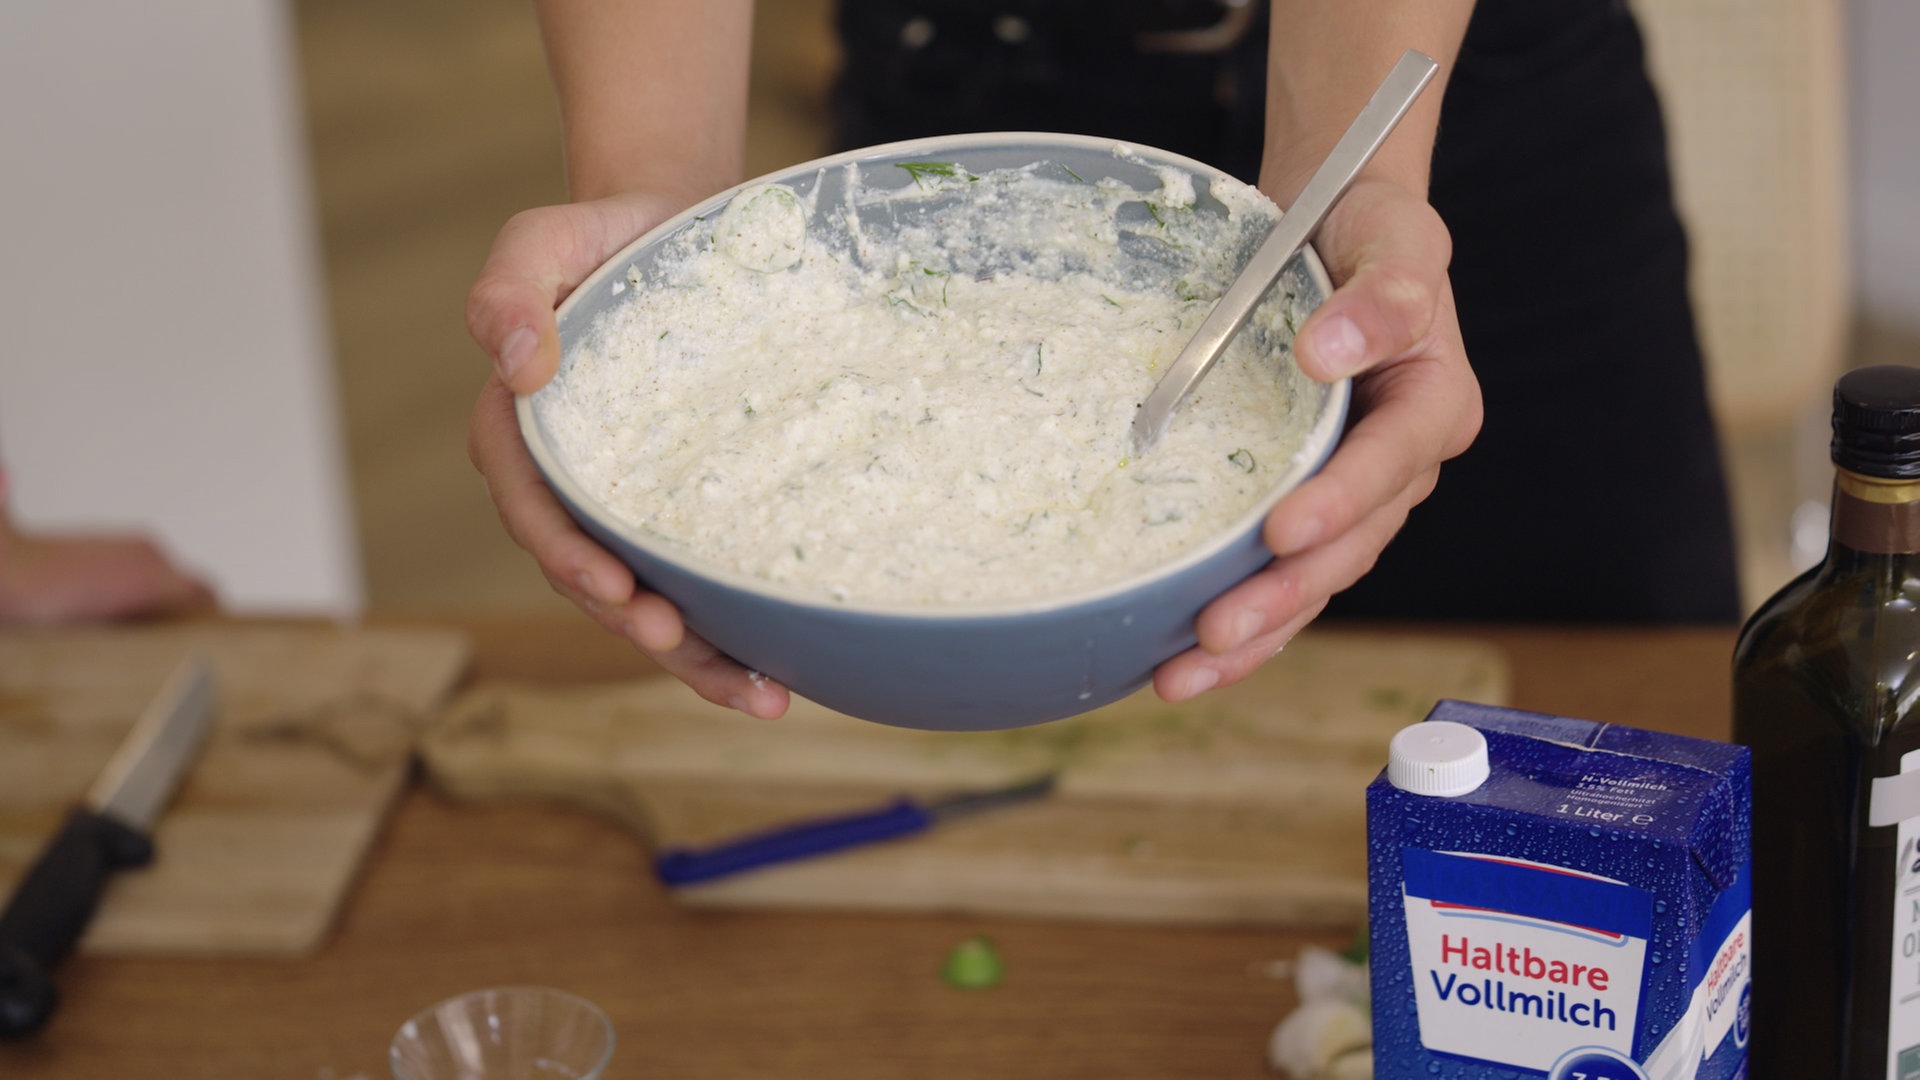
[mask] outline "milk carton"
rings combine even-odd
[[[1376,1076],[1386,1078],[1547,1077],[1551,1080],[1713,1080],[1744,1077],[1750,956],[1750,760],[1746,747],[1444,700],[1426,718],[1394,737],[1388,769],[1368,789],[1371,960]]]

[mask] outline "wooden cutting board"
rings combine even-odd
[[[1443,697],[1503,704],[1510,684],[1505,658],[1491,646],[1476,641],[1324,631],[1303,635],[1250,679],[1176,707],[1146,692],[1081,717],[1005,732],[953,734],[910,731],[855,720],[799,700],[781,721],[762,721],[710,705],[676,682],[659,678],[582,689],[482,684],[459,698],[421,741],[431,782],[455,798],[547,797],[593,808],[631,826],[655,847],[708,844],[774,825],[874,807],[902,793],[925,797],[1001,785],[1053,771],[1059,780],[1052,797],[950,822],[914,838],[765,869],[678,890],[685,904],[719,907],[924,911],[1200,924],[1355,924],[1365,915],[1364,790],[1384,763],[1388,738]]]
[[[151,867],[119,876],[111,886],[80,948],[97,953],[300,955],[319,947],[411,765],[411,742],[466,668],[468,649],[461,636],[442,632],[198,624],[163,628],[0,633],[0,896],[5,896],[96,775],[169,673],[192,650],[209,658],[219,700],[213,733],[156,830],[157,860]]]

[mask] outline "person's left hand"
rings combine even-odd
[[[1313,242],[1338,288],[1300,329],[1295,352],[1302,370],[1323,382],[1354,376],[1349,428],[1325,467],[1279,503],[1267,518],[1262,535],[1276,560],[1204,608],[1196,626],[1200,645],[1160,665],[1153,681],[1165,700],[1182,700],[1245,677],[1277,652],[1324,608],[1331,596],[1361,579],[1403,524],[1410,510],[1433,491],[1442,462],[1463,452],[1478,432],[1483,414],[1478,384],[1465,354],[1447,274],[1452,240],[1438,215],[1422,197],[1390,181],[1365,178],[1355,183],[1330,214]]]

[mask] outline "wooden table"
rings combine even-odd
[[[630,835],[599,819],[540,805],[453,806],[418,788],[404,797],[328,948],[303,961],[76,958],[60,971],[66,1002],[54,1024],[32,1043],[0,1045],[0,1078],[209,1078],[384,1079],[386,1042],[406,1016],[443,997],[486,986],[542,982],[594,999],[613,1017],[619,1038],[611,1079],[914,1078],[1263,1078],[1267,1036],[1293,1003],[1292,988],[1261,970],[1310,942],[1344,946],[1343,934],[1252,929],[1193,930],[927,917],[696,913],[674,907],[649,875],[644,852]],[[1722,739],[1726,737],[1732,628],[1569,629],[1447,627],[1504,646],[1513,662],[1515,706]],[[474,677],[559,681],[623,678],[648,670],[645,662],[582,618],[445,619],[475,641]],[[990,992],[954,991],[937,977],[944,955],[965,936],[985,932],[997,941],[1009,975]]]

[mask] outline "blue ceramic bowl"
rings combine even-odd
[[[1304,450],[1261,502],[1218,536],[1174,561],[1100,589],[1031,602],[962,609],[895,607],[829,602],[780,585],[709,565],[616,518],[572,480],[542,427],[532,396],[518,401],[519,429],[546,480],[583,529],[630,566],[643,584],[677,604],[691,629],[743,664],[830,708],[875,722],[931,730],[988,730],[1028,725],[1078,714],[1118,699],[1147,684],[1156,666],[1196,644],[1195,619],[1205,604],[1264,566],[1271,557],[1261,540],[1261,524],[1274,503],[1320,467],[1339,439],[1348,405],[1348,383],[1318,384],[1300,377],[1315,411]],[[836,199],[847,163],[858,165],[862,184],[915,182],[897,163],[953,162],[976,174],[1048,160],[1091,182],[1112,178],[1146,194],[1162,186],[1155,167],[1180,169],[1195,179],[1198,213],[1226,213],[1207,191],[1219,171],[1185,157],[1104,139],[1056,134],[993,133],[935,138],[863,149],[807,163],[751,182],[787,184],[803,197],[817,191],[822,206]],[[724,207],[741,185],[693,207],[633,242],[586,279],[558,309],[563,351],[584,336],[597,315],[625,300],[630,266],[645,270],[663,239]],[[1323,266],[1310,248],[1294,259],[1282,279],[1300,310],[1312,310],[1332,289]]]

